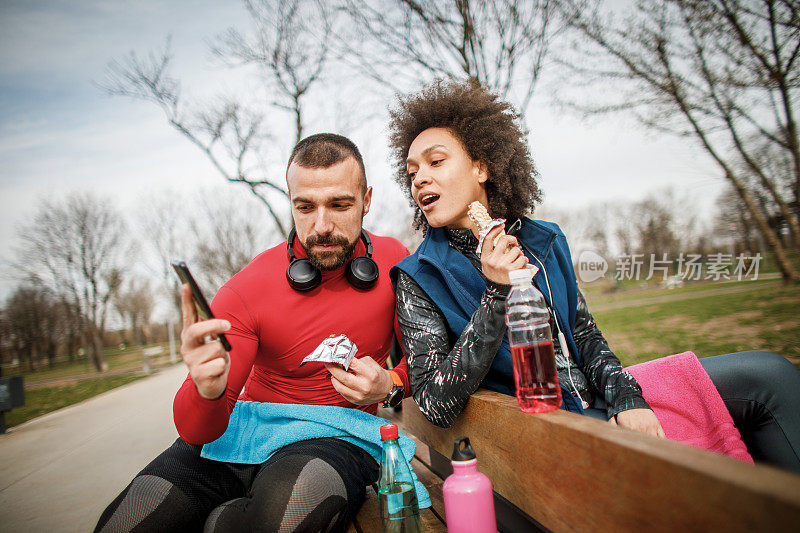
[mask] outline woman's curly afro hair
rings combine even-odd
[[[448,129],[461,143],[472,160],[482,162],[487,166],[489,177],[486,186],[490,214],[496,218],[516,219],[531,214],[535,205],[541,201],[542,195],[536,180],[537,175],[524,135],[512,106],[473,82],[465,82],[437,80],[417,93],[399,97],[396,105],[390,111],[390,143],[396,168],[395,179],[408,196],[415,210],[414,227],[427,229],[428,224],[422,212],[411,197],[411,183],[405,166],[411,142],[424,130],[436,127]]]

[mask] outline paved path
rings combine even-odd
[[[101,511],[129,482],[133,476],[177,437],[172,418],[172,397],[187,373],[183,364],[163,370],[155,375],[103,394],[79,404],[59,410],[10,429],[6,435],[0,435],[0,532],[84,532],[92,530]]]

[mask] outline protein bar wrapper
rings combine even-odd
[[[474,201],[468,207],[468,215],[479,231],[478,238],[478,244],[476,252],[480,258],[484,238],[489,232],[496,227],[505,225],[505,219],[492,219],[487,210],[479,201]],[[499,239],[504,235],[504,230],[494,238],[494,244],[496,245]]]
[[[357,351],[357,346],[345,335],[339,335],[326,338],[313,352],[304,358],[300,365],[301,366],[308,362],[322,362],[339,363],[346,371]]]
[[[498,226],[504,227],[505,223],[505,219],[492,219],[484,205],[478,201],[474,201],[468,207],[468,215],[473,222],[479,228],[478,243],[476,250],[477,254],[480,258],[483,242],[488,233]],[[529,263],[526,267],[531,271],[532,276],[535,276],[540,267]],[[505,232],[501,230],[500,234],[495,237],[494,242],[495,246]]]

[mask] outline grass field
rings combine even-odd
[[[6,426],[10,427],[58,409],[75,404],[102,393],[145,377],[142,373],[111,376],[93,377],[80,380],[73,384],[38,388],[25,391],[25,405],[6,413]]]
[[[47,413],[85,400],[102,393],[146,376],[143,370],[143,347],[135,346],[131,347],[108,349],[105,354],[109,370],[101,374],[95,371],[88,359],[83,359],[73,362],[58,362],[54,368],[46,368],[33,372],[4,368],[3,376],[24,375],[25,405],[6,413],[6,426],[10,427]],[[150,358],[151,369],[155,370],[171,365],[168,351],[165,346],[161,354]]]
[[[59,385],[73,383],[91,376],[100,378],[101,374],[97,373],[88,358],[84,357],[74,362],[60,361],[52,368],[44,367],[33,372],[28,371],[23,368],[3,368],[3,375],[24,375],[26,389],[58,384]],[[160,345],[149,345],[147,347],[137,346],[106,349],[105,358],[109,370],[102,375],[129,373],[143,370],[143,349],[155,347]],[[151,366],[156,368],[169,364],[168,348],[163,345],[161,354],[150,358]]]
[[[693,285],[666,292],[662,289],[640,290],[625,294],[607,295],[591,292],[587,297],[591,311],[613,350],[626,365],[649,360],[664,355],[692,350],[700,357],[754,349],[772,351],[785,356],[796,365],[800,366],[800,286],[785,286],[778,281],[744,281],[736,283],[708,283]]]

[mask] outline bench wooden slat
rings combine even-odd
[[[443,532],[448,532],[444,520],[445,514],[444,509],[442,487],[443,481],[439,482],[426,486],[432,503],[431,507],[420,510],[420,514],[422,531]]]
[[[428,446],[420,441],[414,435],[406,434],[414,440],[417,446],[415,453],[415,458],[421,462],[425,465],[430,469],[431,465],[431,461],[430,452]]]
[[[420,512],[431,512],[443,525],[446,524],[445,517],[445,511],[443,497],[443,480],[437,474],[430,470],[429,465],[422,462],[419,456],[415,454],[415,456],[410,463],[419,481],[425,486],[428,491],[431,502],[431,507]],[[424,449],[427,453],[428,447],[418,442],[417,450]]]
[[[513,397],[482,390],[472,396],[464,412],[451,429],[433,427],[423,416],[412,399],[405,399],[401,413],[393,416],[405,431],[411,433],[446,457],[450,455],[455,437],[468,436],[479,457],[479,469],[491,478],[495,490],[543,525],[553,530],[605,531],[610,530],[697,531],[701,530],[744,531],[763,530],[796,531],[800,522],[800,476],[769,467],[748,465],[727,457],[646,435],[620,429],[593,419],[560,410],[542,415],[528,415],[520,411]]]
[[[378,495],[370,486],[367,490],[367,498],[353,522],[346,531],[349,533],[381,533],[382,529],[379,512]],[[427,487],[433,503],[433,507],[420,510],[420,522],[424,532],[446,533],[447,529],[443,521],[444,513],[442,501],[442,482],[441,481]],[[436,509],[437,504],[441,506],[441,511]]]
[[[429,467],[423,463],[415,456],[410,463],[420,483],[426,486],[435,484],[442,483],[442,479],[429,469]]]
[[[447,530],[443,520],[445,515],[442,492],[442,480],[416,457],[410,462],[419,480],[428,490],[432,504],[431,508],[420,509],[420,520],[423,531],[437,533],[446,533]],[[359,511],[354,521],[347,530],[348,533],[381,533],[382,529],[379,512],[379,503],[378,496],[373,487],[368,487],[366,500]]]

